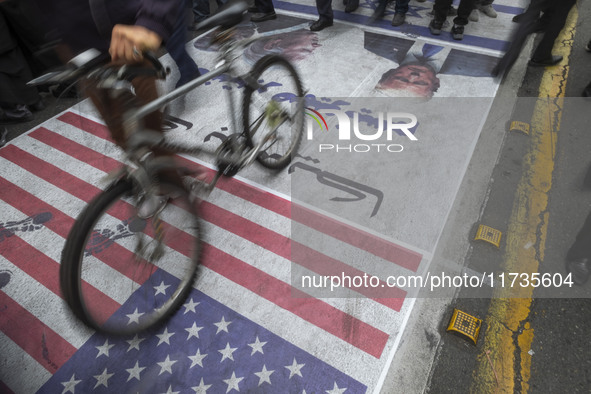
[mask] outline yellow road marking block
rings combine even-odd
[[[500,247],[501,238],[502,236],[502,232],[488,226],[480,224],[475,237],[475,240],[481,240],[490,243],[494,245],[498,248]]]
[[[452,317],[448,326],[447,331],[451,331],[456,332],[472,340],[476,345],[482,323],[482,320],[468,314],[464,312],[454,308],[454,313],[453,311]]]
[[[527,135],[529,135],[530,131],[530,124],[525,122],[519,121],[512,121],[509,127],[509,131],[519,131]]]

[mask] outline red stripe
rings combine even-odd
[[[107,156],[101,154],[87,147],[42,127],[40,127],[28,135],[66,154],[105,172],[110,172],[121,167],[121,163],[118,161]]]
[[[57,118],[59,120],[63,122],[71,125],[87,132],[100,138],[108,140],[113,141],[110,135],[110,133],[107,127],[99,123],[71,112],[67,112]]]
[[[264,191],[246,183],[233,178],[221,178],[216,187],[285,217],[290,218],[309,227],[366,251],[386,260],[416,272],[422,259],[422,255],[403,247],[321,214],[296,205],[274,194]],[[101,138],[110,139],[108,130],[105,126],[70,112],[57,118]],[[190,168],[198,168],[212,175],[213,171],[181,157],[181,163]]]
[[[380,358],[389,336],[378,329],[319,300],[309,296],[292,287],[288,284],[278,280],[260,270],[209,245],[205,245],[203,264],[214,271],[311,323],[375,357]]]
[[[0,310],[0,330],[14,342],[51,373],[55,373],[77,350],[70,344],[4,293],[0,290],[0,304],[2,307]]]

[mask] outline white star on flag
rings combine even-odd
[[[239,391],[239,383],[245,378],[241,377],[240,378],[236,377],[235,372],[232,372],[232,376],[228,379],[223,379],[224,382],[228,385],[226,393],[228,393],[233,389]]]
[[[298,376],[303,377],[301,372],[301,368],[306,365],[304,364],[297,364],[297,362],[295,358],[294,357],[293,363],[290,365],[284,367],[287,368],[290,372],[290,374],[289,379],[290,379],[295,375],[300,375]]]
[[[253,373],[258,377],[259,377],[259,381],[258,386],[266,382],[270,384],[271,384],[270,377],[274,370],[270,371],[266,369],[266,365],[263,365],[262,371]]]
[[[199,331],[203,329],[203,327],[197,327],[195,322],[194,321],[192,327],[184,329],[189,333],[187,340],[194,336],[197,338],[199,338]]]
[[[161,370],[159,374],[160,375],[165,372],[168,372],[172,374],[172,372],[171,368],[173,364],[177,362],[177,360],[170,360],[170,358],[168,354],[166,358],[163,362],[160,362],[156,363],[161,367]]]
[[[134,378],[138,380],[140,380],[140,375],[141,371],[145,369],[147,367],[139,367],[139,363],[137,360],[136,363],[134,367],[126,370],[129,374],[127,381],[129,381]]]
[[[326,393],[329,394],[340,394],[344,393],[347,389],[345,388],[340,389],[336,383],[336,381],[332,390],[327,390]]]
[[[191,368],[195,366],[196,365],[198,365],[203,368],[202,360],[208,355],[206,354],[202,354],[201,355],[200,350],[199,348],[194,356],[188,356],[188,358],[192,360],[192,363],[190,367],[188,368]]]
[[[112,344],[108,344],[108,338],[102,346],[95,346],[98,350],[99,352],[96,357],[97,358],[102,355],[107,355],[105,356],[109,357],[109,352],[110,348],[114,347],[116,345]]]
[[[263,346],[268,342],[260,342],[258,336],[257,336],[254,343],[248,344],[252,349],[251,356],[258,352],[259,352],[262,354],[264,354],[263,350]]]
[[[125,341],[130,345],[127,351],[128,352],[133,349],[137,349],[138,351],[140,350],[139,345],[145,338],[138,338],[140,337],[136,334],[133,339]]]
[[[60,383],[64,386],[64,391],[61,393],[64,394],[68,392],[74,393],[75,391],[75,387],[79,382],[80,384],[81,380],[75,380],[75,375],[72,375],[71,379],[69,381]]]
[[[156,291],[155,295],[161,294],[166,295],[166,289],[171,286],[169,285],[164,285],[164,281],[163,280],[159,286],[153,286],[153,287]]]
[[[93,387],[96,388],[101,385],[106,386],[104,387],[108,388],[108,380],[112,375],[113,377],[114,373],[109,374],[108,372],[107,374],[107,368],[105,368],[101,375],[95,375],[94,378],[97,379],[97,384]]]
[[[189,301],[183,305],[185,309],[184,314],[188,313],[190,311],[194,313],[195,313],[195,308],[198,304],[199,306],[199,302],[194,302],[192,298]]]
[[[166,393],[163,394],[178,394],[181,392],[177,391],[172,391],[172,388],[170,384],[169,386]]]
[[[211,387],[211,383],[210,385],[205,385],[202,377],[199,386],[196,386],[192,387],[196,394],[206,394],[206,391]]]
[[[231,321],[226,322],[225,319],[224,315],[219,323],[214,323],[218,328],[216,332],[216,335],[222,331],[224,331],[228,333],[228,327],[230,323],[231,325]]]
[[[168,331],[167,326],[162,334],[158,334],[156,335],[159,339],[157,346],[163,343],[170,345],[170,341],[169,343],[170,337],[171,337],[175,334],[174,332],[170,333]]]
[[[228,342],[225,348],[218,351],[222,354],[222,360],[221,358],[220,363],[224,361],[227,358],[233,361],[234,361],[233,356],[233,352],[238,348],[231,348]]]
[[[140,317],[145,313],[138,313],[138,309],[136,308],[134,312],[131,314],[127,314],[125,315],[129,318],[129,322],[127,324],[129,325],[133,323],[138,323],[139,325],[139,317]]]

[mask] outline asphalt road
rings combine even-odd
[[[591,288],[588,282],[585,286],[551,291],[533,290],[533,297],[513,300],[500,307],[506,300],[492,300],[485,298],[470,298],[464,293],[459,293],[452,305],[483,320],[483,327],[476,346],[461,338],[448,334],[443,334],[426,392],[432,393],[486,392],[553,393],[591,393],[591,356],[589,352],[589,338],[591,334]],[[490,181],[487,197],[483,204],[480,221],[507,234],[513,221],[522,225],[528,218],[512,216],[519,197],[532,209],[539,197],[520,193],[520,181],[546,159],[551,165],[545,171],[548,187],[544,194],[547,204],[540,218],[540,225],[530,246],[538,249],[535,257],[539,273],[565,274],[565,255],[591,208],[590,191],[583,182],[591,161],[588,154],[591,138],[589,127],[589,102],[580,97],[583,89],[591,80],[589,65],[591,54],[584,50],[591,33],[583,21],[589,18],[591,11],[589,3],[579,2],[578,17],[574,26],[574,36],[568,66],[562,70],[567,73],[564,94],[565,100],[561,102],[561,121],[555,123],[554,140],[549,143],[552,159],[539,158],[540,151],[533,161],[528,160],[528,153],[534,143],[532,136],[517,132],[507,133]],[[537,97],[545,95],[543,76],[545,69],[528,67],[518,92],[518,99],[512,109],[512,119],[527,121],[532,117]],[[503,271],[511,247],[507,241],[498,249],[488,244],[473,243],[466,259],[466,265],[479,272]],[[500,326],[507,338],[505,342],[496,335],[490,335],[488,328]],[[525,267],[526,261],[518,261],[517,267]],[[442,322],[441,329],[443,333],[448,322]],[[522,316],[517,320],[511,320],[516,316]]]

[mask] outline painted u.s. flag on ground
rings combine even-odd
[[[189,301],[159,330],[127,338],[104,337],[87,329],[70,315],[61,297],[58,278],[60,255],[64,240],[81,209],[105,186],[100,179],[121,165],[121,152],[110,142],[106,128],[95,120],[70,110],[0,149],[0,392],[89,393],[93,392],[188,393],[272,392],[309,393],[359,393],[378,390],[412,306],[401,289],[393,289],[388,298],[358,290],[359,298],[321,299],[310,297],[290,287],[291,261],[316,276],[339,272],[349,275],[363,275],[363,269],[342,262],[330,249],[322,250],[290,241],[291,202],[280,195],[237,179],[223,180],[202,207],[205,230],[203,264]],[[389,261],[396,270],[416,273],[423,258],[420,254],[315,212],[300,208],[298,220],[315,232],[328,234],[339,250],[355,255],[360,262],[371,256]],[[133,300],[117,309],[116,314],[134,314]],[[164,271],[157,272],[164,282],[177,280]],[[186,166],[197,166],[184,158]]]

